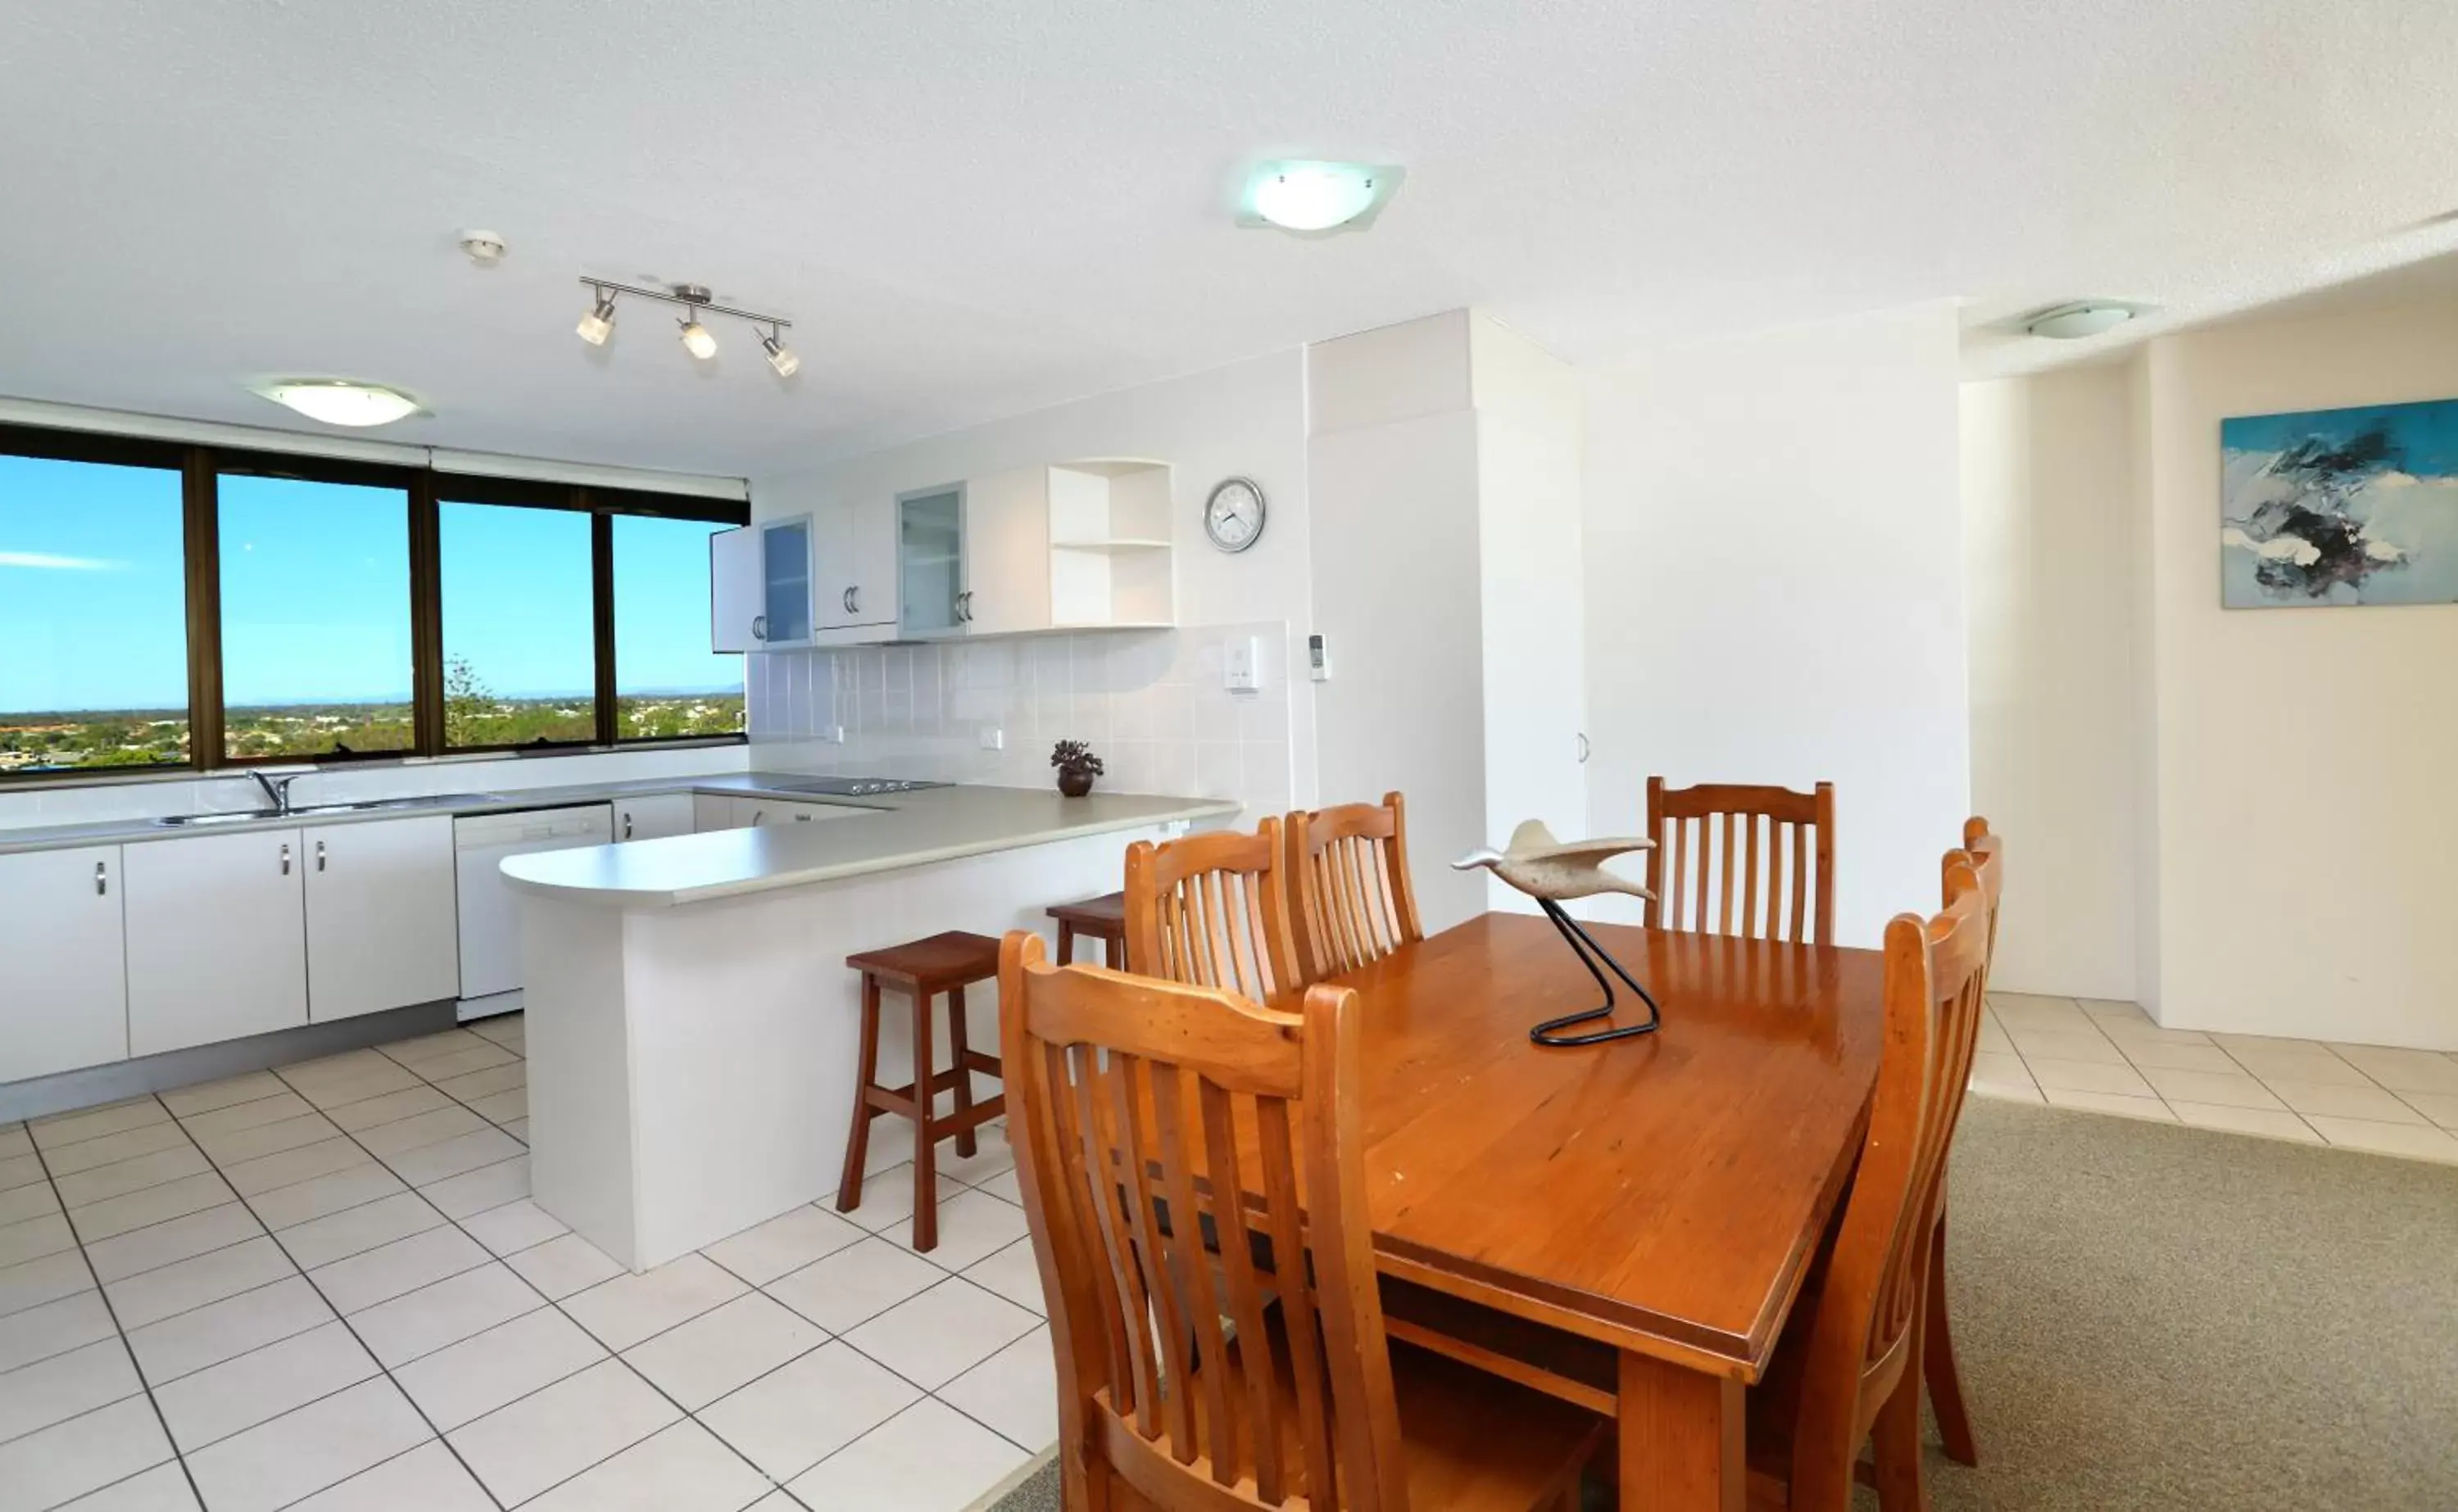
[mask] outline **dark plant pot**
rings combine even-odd
[[[1062,795],[1071,797],[1088,797],[1094,788],[1094,777],[1089,770],[1077,768],[1060,768],[1057,777],[1057,786]]]

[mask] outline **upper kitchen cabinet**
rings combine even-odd
[[[1045,630],[1052,626],[1049,560],[1050,522],[1047,469],[1037,466],[985,476],[968,484],[964,525],[963,581],[958,607],[965,633],[990,634]]]
[[[962,607],[966,585],[968,487],[960,484],[898,494],[896,500],[900,632],[909,638],[962,633],[967,626]]]
[[[885,495],[821,510],[815,514],[815,622],[821,643],[844,644],[881,638],[883,633],[892,633],[899,621],[899,503],[893,496]]]
[[[1098,459],[1055,466],[1047,469],[1049,582],[1052,627],[1167,627],[1175,624],[1172,470],[1167,464],[1138,459]]]
[[[762,578],[762,612],[754,630],[763,648],[778,649],[810,644],[813,632],[814,546],[815,532],[812,515],[760,522]]]
[[[901,594],[900,630],[907,637],[1031,632],[1082,628],[1163,627],[1175,624],[1171,472],[1166,464],[1135,459],[1102,459],[1052,466],[1037,465],[899,495],[897,540]]]
[[[765,614],[760,554],[761,531],[755,526],[714,531],[709,538],[711,587],[711,650],[715,652],[743,652],[761,649],[757,632]]]

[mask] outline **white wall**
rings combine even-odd
[[[2458,952],[2451,951],[2449,858],[2458,852],[2458,805],[2449,801],[2458,740],[2448,669],[2458,664],[2458,606],[2222,611],[2218,584],[2219,421],[2226,417],[2458,396],[2458,301],[2329,317],[2226,324],[2154,342],[2146,359],[2156,724],[2147,734],[2156,781],[2156,1014],[2170,1025],[2458,1049]]]
[[[1585,500],[1590,829],[1635,834],[1643,822],[1644,780],[1779,782],[1801,789],[1827,778],[1837,785],[1839,942],[1874,945],[1892,913],[1936,907],[1938,861],[1970,811],[1968,700],[1957,479],[1957,323],[1950,305],[1927,304],[1642,356],[1582,369],[1587,393]]]
[[[2012,843],[1993,984],[2005,990],[2126,1001],[2136,998],[2134,632],[2141,557],[2135,548],[2131,373],[2125,365],[2101,363],[2035,378],[1969,384],[1962,391],[1962,496],[1970,655],[1972,806]]]
[[[1303,354],[1291,350],[1209,371],[1109,394],[923,440],[809,471],[753,480],[754,517],[769,518],[1026,466],[1102,456],[1148,457],[1172,463],[1177,623],[1186,628],[1279,626],[1279,665],[1301,666],[1310,577]],[[1263,536],[1246,551],[1230,556],[1211,547],[1201,528],[1201,506],[1214,485],[1231,474],[1251,477],[1267,496],[1268,519]],[[1316,786],[1313,688],[1302,681],[1287,688],[1287,730],[1281,738],[1292,766],[1274,786],[1295,801],[1311,802]],[[755,654],[752,662],[776,661],[778,671],[755,670],[750,681],[755,728],[783,733],[792,720],[764,692],[774,678],[781,690],[799,676],[808,697],[823,652]]]

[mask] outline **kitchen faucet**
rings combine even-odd
[[[287,817],[291,814],[290,787],[302,774],[295,774],[276,781],[269,779],[262,771],[252,770],[247,773],[263,790],[267,797],[274,805],[277,816]]]

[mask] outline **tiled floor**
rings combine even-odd
[[[1981,1094],[2417,1158],[2458,1163],[2458,1054],[2160,1028],[2133,1004],[1992,993],[1974,1064],[1970,1088]]]
[[[427,1512],[895,1508],[956,1512],[1056,1439],[1050,1343],[1011,1161],[994,1127],[973,1160],[950,1162],[939,1184],[941,1243],[927,1258],[906,1249],[911,1148],[884,1122],[873,1136],[875,1178],[852,1222],[821,1207],[803,1208],[642,1276],[634,1276],[529,1202],[522,1024],[513,1019],[0,1129],[0,1511]]]

